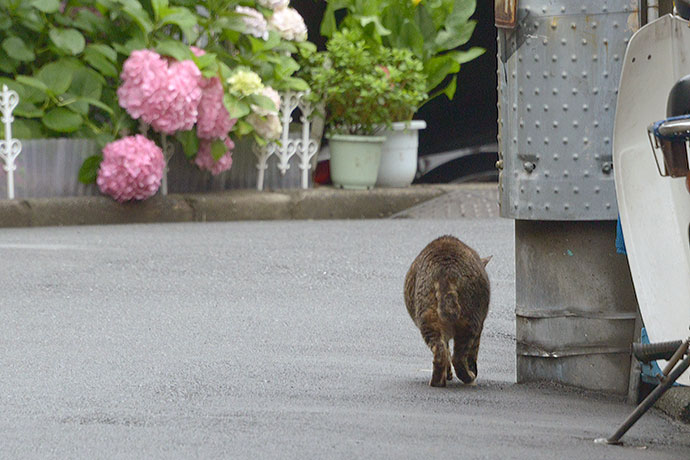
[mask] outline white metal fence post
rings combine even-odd
[[[12,113],[20,101],[18,95],[14,90],[9,90],[7,86],[3,85],[0,95],[0,110],[2,114],[1,120],[5,128],[5,139],[0,141],[0,156],[4,161],[3,169],[7,172],[7,193],[9,199],[14,199],[14,172],[16,168],[15,160],[21,151],[21,142],[17,139],[12,139],[12,129],[11,125],[14,119]]]
[[[308,93],[288,91],[281,94],[281,101],[280,118],[282,126],[282,133],[279,141],[271,142],[264,146],[254,148],[254,152],[257,157],[257,190],[263,190],[265,171],[268,167],[268,160],[273,154],[279,158],[277,166],[283,176],[291,166],[290,161],[295,154],[300,160],[298,166],[302,171],[301,186],[304,189],[308,188],[308,175],[311,168],[311,160],[318,150],[319,140],[311,139],[311,115],[315,110],[306,99]],[[300,137],[295,139],[290,139],[290,124],[292,120],[292,113],[299,108],[302,114],[300,120],[302,126]]]

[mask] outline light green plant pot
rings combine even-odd
[[[371,136],[328,134],[331,157],[330,158],[330,173],[333,184],[338,187],[346,189],[370,189],[374,187],[377,179],[381,158],[382,146],[386,136]]]

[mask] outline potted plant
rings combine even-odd
[[[384,127],[390,127],[394,116],[401,112],[414,113],[414,107],[426,96],[421,90],[423,83],[420,71],[422,65],[408,51],[385,48],[364,40],[360,31],[344,29],[332,35],[327,44],[327,51],[313,55],[308,79],[316,97],[325,102],[327,132],[331,151],[330,169],[332,182],[341,188],[368,189],[375,185],[380,163],[382,145],[386,138],[379,134]]]
[[[465,50],[459,48],[469,42],[477,22],[470,19],[475,10],[477,0],[436,0],[432,2],[416,0],[403,1],[397,0],[370,0],[366,2],[355,0],[327,0],[327,6],[321,26],[321,33],[328,38],[340,28],[357,29],[368,42],[378,44],[388,48],[410,50],[422,63],[425,82],[424,91],[429,95],[419,103],[413,112],[435,98],[444,95],[452,100],[456,91],[458,73],[462,64],[472,60],[483,54],[485,50],[476,46]],[[418,131],[427,125],[422,120],[412,120],[411,123],[392,123],[393,131],[387,132],[387,139],[379,175],[378,185],[404,186],[411,183],[416,172]],[[396,158],[406,158],[404,172],[397,171],[402,163]],[[392,120],[397,121],[411,120],[411,116]],[[342,18],[338,23],[336,16]]]

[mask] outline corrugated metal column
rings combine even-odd
[[[580,2],[561,0],[505,0],[517,4],[517,27],[498,29],[500,183],[501,216],[516,219],[516,275],[517,381],[550,380],[586,388],[625,394],[628,390],[630,363],[629,347],[633,339],[637,308],[626,258],[616,253],[614,242],[617,211],[612,169],[612,137],[618,84],[627,42],[639,25],[637,0],[584,0]]]

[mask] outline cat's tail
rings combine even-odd
[[[451,323],[455,323],[461,318],[461,310],[457,293],[454,289],[451,288],[450,283],[446,280],[440,280],[436,285],[437,308],[439,317],[443,321]]]

